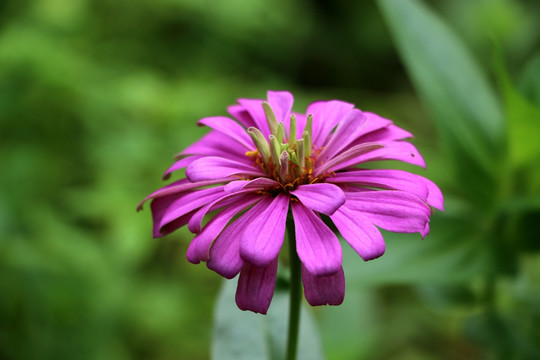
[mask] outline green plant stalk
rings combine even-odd
[[[291,216],[287,221],[287,227],[289,247],[290,277],[290,297],[289,318],[288,335],[286,355],[286,360],[296,360],[297,355],[300,315],[300,310],[302,290],[301,277],[301,267],[300,260],[296,251],[296,246],[294,222]]]

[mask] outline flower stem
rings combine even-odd
[[[289,246],[290,276],[290,296],[289,319],[288,335],[286,359],[289,360],[296,360],[297,351],[299,328],[300,315],[301,295],[302,288],[301,281],[301,264],[296,250],[296,246],[294,222],[291,216],[287,221],[287,227]]]

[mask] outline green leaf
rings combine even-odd
[[[289,305],[287,292],[276,290],[267,316],[239,310],[234,302],[237,280],[226,280],[218,297],[214,319],[214,330],[212,346],[212,360],[280,360],[284,358],[287,338],[288,316],[288,309]],[[298,359],[313,360],[324,359],[323,353],[315,321],[310,312],[303,306],[301,315],[298,354]]]
[[[540,53],[537,53],[528,63],[525,67],[520,77],[519,86],[520,92],[524,94],[527,99],[538,106],[540,106]]]
[[[470,196],[489,198],[493,193],[491,187],[487,186],[486,179],[494,179],[497,173],[499,161],[504,153],[504,124],[502,114],[495,95],[480,68],[460,40],[449,27],[421,2],[416,0],[378,0],[380,7],[395,41],[397,48],[412,81],[425,105],[435,120],[444,147],[454,162],[454,167],[463,189],[468,188]]]
[[[417,285],[436,284],[455,284],[467,282],[476,277],[481,276],[487,271],[491,244],[491,238],[485,241],[485,237],[478,225],[478,217],[470,207],[464,204],[459,200],[447,195],[445,205],[446,209],[444,214],[437,213],[432,217],[430,234],[422,241],[420,234],[404,234],[382,231],[386,245],[385,254],[379,258],[366,262],[362,261],[347,243],[342,242],[344,268],[346,272],[347,286],[358,286],[396,284],[413,284]]]
[[[501,54],[498,52],[496,56],[497,73],[504,99],[505,109],[505,114],[507,119],[508,129],[510,159],[512,164],[518,167],[524,165],[540,158],[540,109],[520,94],[513,84],[507,71]],[[540,81],[540,76],[536,79]]]

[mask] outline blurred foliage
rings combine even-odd
[[[220,115],[239,97],[264,97],[267,89],[292,89],[298,110],[318,98],[339,98],[390,118],[416,135],[414,141],[426,158],[428,171],[417,170],[440,184],[447,200],[447,212],[433,216],[429,238],[385,233],[387,254],[367,264],[349,250],[344,253],[347,288],[346,302],[340,307],[315,309],[327,359],[539,359],[540,329],[540,169],[537,113],[540,105],[539,3],[535,1],[499,0],[396,1],[364,2],[305,0],[296,2],[161,0],[149,1],[77,0],[4,0],[0,4],[0,158],[5,162],[0,177],[0,359],[209,359],[212,333],[212,314],[221,278],[204,267],[188,264],[184,255],[191,237],[186,228],[161,239],[152,239],[150,211],[137,214],[134,207],[144,196],[161,185],[160,175],[172,162],[173,155],[206,132],[194,124],[201,116]],[[390,6],[402,6],[409,16],[392,17]]]

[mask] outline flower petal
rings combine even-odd
[[[383,254],[385,250],[385,245],[384,240],[380,232],[369,219],[354,213],[349,210],[346,206],[342,206],[334,214],[330,216],[340,233],[349,244],[365,261],[377,258]]]
[[[163,211],[161,218],[157,225],[158,225],[160,229],[169,223],[184,215],[205,205],[215,200],[223,195],[223,186],[217,186],[217,187],[187,192],[183,193],[179,195],[177,194],[155,199],[152,203],[152,211],[154,202],[159,202],[163,199],[165,203],[160,207],[160,211]]]
[[[308,271],[305,266],[302,266],[302,281],[304,286],[305,296],[309,304],[313,306],[330,305],[339,305],[344,301],[345,287],[345,279],[342,266],[333,274],[325,276],[316,276]]]
[[[268,265],[278,255],[284,240],[285,226],[290,196],[282,193],[277,196],[267,207],[251,220],[251,223],[247,226],[240,242],[240,256],[247,262],[259,267]]]
[[[253,190],[251,191],[262,190],[268,188],[272,188],[280,186],[278,182],[269,178],[260,177],[262,178],[256,178],[252,180],[242,180],[232,181],[225,185],[224,191],[230,193],[246,189]]]
[[[331,158],[353,142],[362,134],[367,122],[367,117],[359,109],[353,109],[345,114],[342,120],[338,123],[337,128],[318,156],[318,161],[324,161],[329,158]]]
[[[195,161],[188,166],[186,170],[186,177],[192,182],[218,179],[235,175],[260,176],[266,175],[250,164],[246,164],[222,157],[208,156],[209,157],[204,157]]]
[[[293,105],[294,99],[293,95],[289,92],[285,91],[268,91],[267,94],[268,103],[271,107],[276,117],[278,124],[281,122],[284,123],[288,121],[291,111]]]
[[[229,279],[235,277],[242,268],[244,264],[243,260],[240,256],[240,240],[247,227],[252,221],[257,216],[272,203],[272,198],[267,196],[262,198],[262,200],[225,228],[215,240],[211,248],[207,264],[208,268]]]
[[[353,147],[345,151],[324,163],[320,164],[315,170],[314,175],[316,177],[328,171],[336,171],[348,167],[352,166],[351,163],[356,164],[355,159],[367,153],[370,153],[383,147],[384,145],[377,143],[365,143]]]
[[[176,156],[178,158],[189,155],[214,156],[220,156],[235,159],[233,160],[249,162],[249,158],[245,156],[245,147],[241,145],[236,141],[228,137],[224,137],[222,133],[212,130],[211,132],[205,135],[198,141],[194,143]]]
[[[319,147],[323,146],[328,136],[345,114],[354,108],[353,104],[335,100],[329,101],[321,101],[310,104],[307,109],[306,114],[313,114],[313,136],[312,143]]]
[[[198,121],[198,124],[201,125],[207,126],[223,134],[236,141],[247,149],[252,151],[255,147],[252,140],[243,127],[233,120],[227,117],[219,116],[214,117],[210,117],[204,118]]]
[[[257,313],[266,314],[271,302],[274,292],[277,276],[278,258],[276,257],[271,263],[264,267],[257,267],[246,262],[241,271],[237,286],[236,299],[237,306],[242,310],[249,310]]]
[[[178,170],[186,167],[194,161],[202,157],[200,156],[186,156],[188,157],[183,157],[178,160],[163,174],[162,179],[166,180],[170,177],[171,173]]]
[[[208,213],[230,205],[235,203],[239,201],[248,201],[254,198],[260,198],[261,195],[255,194],[248,190],[234,193],[223,193],[223,196],[216,199],[200,208],[189,221],[188,228],[190,232],[197,234],[201,232],[202,222],[204,218]]]
[[[156,238],[166,235],[175,230],[187,224],[195,212],[194,210],[186,213],[173,220],[162,226],[161,224],[164,216],[167,212],[171,205],[177,198],[173,196],[169,196],[167,197],[163,197],[157,198],[152,201],[150,206],[152,214],[153,222],[153,237]]]
[[[296,243],[296,247],[299,258],[310,273],[319,276],[324,276],[333,274],[341,268],[342,260],[342,251],[339,241],[336,236],[320,218],[314,212],[298,202],[292,202],[291,206],[295,225]]]
[[[239,99],[238,102],[247,112],[251,117],[253,119],[254,125],[257,128],[267,137],[270,135],[269,125],[268,125],[265,113],[262,104],[263,101],[259,99]]]
[[[252,118],[243,106],[236,104],[228,107],[227,110],[231,116],[232,116],[242,124],[246,129],[253,126],[257,126],[256,125]]]
[[[231,204],[222,211],[215,215],[202,230],[191,242],[189,246],[186,254],[188,261],[195,264],[208,260],[210,247],[212,243],[217,237],[233,217],[239,212],[247,208],[260,199],[259,196],[243,196],[237,199],[236,203]]]
[[[379,144],[384,145],[379,148],[372,151],[363,153],[356,157],[349,158],[349,160],[340,163],[338,167],[329,167],[330,170],[335,171],[349,167],[355,166],[369,161],[390,160],[396,160],[420,166],[425,168],[425,163],[422,157],[414,145],[405,141],[391,141],[387,142],[380,142]],[[370,145],[374,143],[366,143]],[[351,150],[346,150],[345,153],[349,151]]]
[[[425,177],[400,170],[390,170],[384,169],[378,170],[371,170],[363,169],[336,173],[334,177],[327,178],[328,182],[339,184],[356,184],[366,186],[406,191],[416,195],[423,199],[430,205],[442,211],[444,210],[444,199],[441,191],[434,183]]]
[[[357,143],[366,142],[392,141],[405,139],[413,137],[411,133],[407,131],[402,129],[395,125],[391,124],[387,126],[376,130],[375,131],[367,132],[357,140],[359,142]]]
[[[345,195],[342,190],[342,189],[335,185],[327,183],[316,183],[312,184],[300,185],[296,190],[289,192],[298,198],[307,208],[328,215],[333,214],[339,207],[345,203]]]
[[[144,203],[148,200],[152,198],[157,198],[175,194],[179,195],[181,193],[198,188],[213,185],[230,181],[230,179],[220,179],[205,181],[191,183],[188,179],[182,179],[157,190],[146,197],[141,201],[137,207],[137,211],[141,210]]]
[[[431,210],[428,205],[417,196],[403,191],[382,190],[379,191],[346,192],[347,200],[345,206],[351,210],[353,214],[367,217],[376,225],[386,230],[396,232],[406,233],[423,232],[431,214]]]

